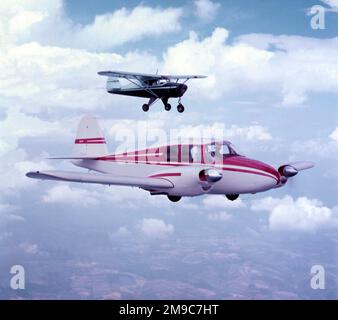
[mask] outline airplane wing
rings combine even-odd
[[[189,79],[206,78],[206,76],[200,75],[164,75],[152,74],[134,73],[130,72],[114,71],[101,71],[97,73],[102,76],[116,77],[120,78],[131,79],[137,79],[142,81],[153,80],[159,80],[164,79],[168,80],[175,79],[177,80],[182,79]]]
[[[183,79],[200,79],[205,78],[208,76],[200,75],[162,75],[161,77],[164,79],[169,79],[167,80],[174,79],[178,79],[176,80]]]
[[[89,183],[109,185],[115,185],[126,186],[139,187],[145,189],[162,189],[173,188],[174,186],[171,182],[165,179],[161,178],[135,177],[130,177],[116,176],[108,174],[86,173],[66,171],[57,171],[52,170],[48,171],[44,171],[28,172],[25,176],[36,179],[48,180],[65,181],[74,182]]]
[[[101,71],[97,73],[102,76],[115,77],[129,79],[136,79],[145,81],[148,80],[158,80],[162,79],[162,76],[160,75],[147,74],[139,73],[126,72],[116,71]]]

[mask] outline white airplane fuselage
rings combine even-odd
[[[283,186],[289,178],[295,176],[300,171],[314,167],[314,163],[306,161],[296,162],[283,165],[276,169],[260,161],[254,160],[238,154],[232,144],[227,141],[205,143],[201,144],[176,144],[108,155],[106,143],[95,117],[91,116],[84,116],[80,122],[76,138],[74,142],[73,156],[59,159],[69,159],[76,166],[98,172],[92,173],[53,170],[29,172],[25,175],[31,178],[46,180],[114,185],[138,187],[147,191],[154,195],[167,195],[170,201],[178,202],[182,197],[191,197],[206,194],[225,194],[229,200],[236,200],[240,194],[254,194]]]
[[[204,194],[239,194],[256,193],[265,191],[275,188],[281,184],[281,177],[278,171],[267,164],[238,155],[231,155],[226,157],[220,162],[215,161],[211,162],[204,161],[199,162],[165,161],[160,157],[136,156],[136,153],[129,153],[126,155],[114,155],[103,157],[93,160],[72,160],[74,165],[99,172],[116,176],[124,176],[148,178],[159,178],[169,180],[174,185],[172,188],[157,190],[150,190],[152,194],[164,194],[176,196],[196,196]],[[222,174],[222,179],[212,184],[205,182],[201,179],[200,172],[209,169],[214,169]],[[151,154],[152,150],[147,151],[143,154]]]

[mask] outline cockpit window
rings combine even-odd
[[[213,161],[220,161],[225,157],[231,156],[238,155],[235,148],[231,143],[227,142],[222,142],[224,143],[213,143],[206,146],[206,158],[208,162]]]

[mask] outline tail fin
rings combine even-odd
[[[73,156],[76,157],[98,157],[107,155],[108,153],[105,139],[95,117],[90,115],[85,115],[81,120],[78,126],[77,135],[74,143]]]

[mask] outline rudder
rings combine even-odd
[[[77,131],[77,135],[74,142],[73,157],[97,157],[104,156],[108,154],[108,152],[105,139],[99,126],[96,117],[91,115],[85,115],[80,121]]]

